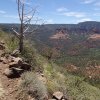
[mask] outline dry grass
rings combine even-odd
[[[31,97],[36,99],[37,100],[43,100],[48,97],[48,95],[46,87],[43,82],[39,80],[36,74],[33,73],[35,72],[26,72],[28,73],[24,73],[22,76],[22,81],[20,86],[21,94],[24,94],[23,96],[25,96],[22,98],[26,98],[25,94],[26,94],[31,96]]]

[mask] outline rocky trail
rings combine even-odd
[[[16,94],[18,90],[18,83],[20,79],[19,78],[15,78],[11,79],[12,78],[6,78],[8,77],[4,75],[4,73],[5,69],[9,66],[8,65],[3,63],[4,62],[0,62],[0,100],[16,100]],[[4,51],[0,50],[0,54],[2,54],[2,52]]]
[[[18,50],[16,50],[10,54],[6,54],[5,52],[6,46],[5,48],[5,43],[0,41],[0,100],[18,100],[17,97],[18,92],[18,88],[20,84],[21,77],[20,77],[23,72],[28,71],[29,71],[31,67],[32,66],[27,63],[28,62],[23,61],[23,59],[18,56]]]
[[[18,89],[17,84],[18,86],[18,80],[20,79],[15,78],[17,79],[11,79],[7,78],[4,74],[3,76],[4,69],[6,68],[6,65],[2,64],[0,64],[0,73],[1,81],[0,79],[1,83],[1,91],[3,91],[1,96],[0,99],[1,100],[16,100],[16,95],[15,97],[16,94],[14,93],[16,93]]]

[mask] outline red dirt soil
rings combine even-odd
[[[17,100],[16,97],[16,96],[18,89],[19,78],[10,79],[8,78],[4,75],[4,71],[7,67],[7,64],[2,64],[4,63],[0,62],[0,81],[1,83],[0,84],[2,84],[3,89],[5,92],[4,93],[0,98],[0,100]],[[1,54],[1,49],[0,52]]]

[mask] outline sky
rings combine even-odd
[[[36,8],[37,13],[36,11],[34,18],[37,17],[42,20],[40,21],[43,22],[47,24],[75,24],[80,22],[89,21],[100,21],[100,0],[28,0],[24,3],[26,3],[26,5]],[[0,23],[19,23],[19,19],[18,16],[16,0],[1,0],[0,3]],[[34,23],[33,21],[32,23]]]

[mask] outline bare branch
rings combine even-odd
[[[18,7],[18,13],[20,21],[21,21],[21,14],[20,14],[21,2],[20,0],[16,0]]]
[[[24,31],[23,33],[25,33],[29,28],[28,26]]]
[[[15,30],[12,28],[12,30],[19,39],[20,34]]]

